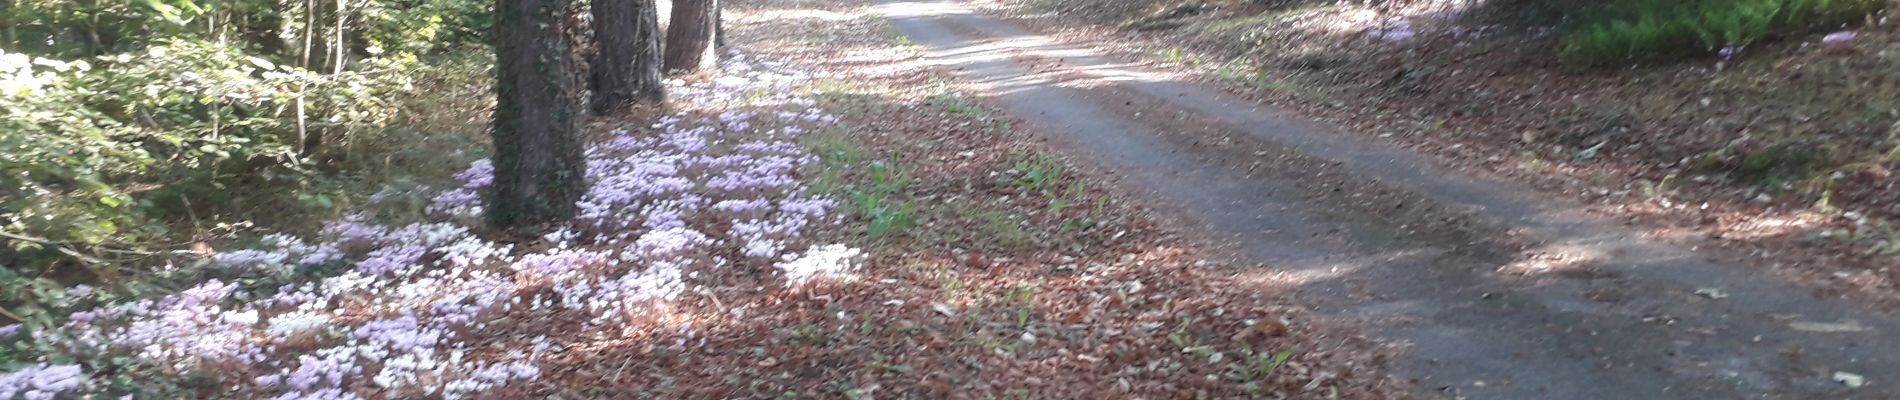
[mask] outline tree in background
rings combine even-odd
[[[595,114],[605,115],[620,111],[640,102],[656,103],[664,99],[660,54],[660,34],[655,0],[595,0],[592,5],[596,51],[590,64],[591,107]]]
[[[678,0],[674,2],[667,32],[664,61],[666,71],[690,73],[713,68],[717,60],[715,50],[718,0]]]
[[[493,122],[493,161],[495,177],[487,212],[488,222],[501,229],[520,230],[565,220],[575,212],[575,204],[585,189],[585,168],[577,115],[580,107],[574,61],[570,57],[570,33],[575,23],[572,0],[497,0],[495,11],[496,27],[495,50],[497,66],[497,105]]]

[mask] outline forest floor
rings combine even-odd
[[[1110,179],[1057,156],[983,100],[965,95],[947,72],[927,67],[922,53],[864,3],[802,0],[794,1],[737,1],[724,4],[735,53],[755,61],[728,62],[724,72],[701,77],[718,85],[742,85],[760,59],[813,77],[786,91],[810,103],[776,97],[773,89],[736,89],[743,95],[700,112],[711,114],[743,110],[766,114],[810,108],[836,117],[836,126],[808,133],[801,141],[821,161],[801,178],[834,199],[846,223],[817,227],[812,242],[836,241],[862,251],[849,277],[783,290],[760,290],[741,284],[713,286],[713,296],[683,298],[666,306],[689,319],[642,327],[651,334],[632,338],[591,333],[554,340],[579,350],[544,364],[547,379],[533,386],[536,396],[687,398],[1106,398],[1125,397],[1406,398],[1402,384],[1384,374],[1386,356],[1396,350],[1368,339],[1350,324],[1314,316],[1291,299],[1284,277],[1258,275],[1187,240],[1154,214],[1102,181]]]
[[[1879,252],[1845,251],[1880,242],[1871,233],[1795,246],[1789,235],[1845,229],[1846,211],[1789,212],[1789,191],[1729,191],[1728,177],[1665,179],[1623,141],[1545,143],[1575,132],[1487,133],[1472,124],[1443,135],[1435,113],[1366,106],[1394,97],[1294,86],[1263,72],[1203,64],[1192,51],[1156,51],[1170,36],[1127,33],[1097,24],[1097,14],[1050,15],[1033,9],[1141,10],[1141,4],[1086,0],[1032,2],[731,0],[724,9],[730,44],[718,70],[670,81],[668,107],[588,123],[588,188],[578,217],[542,237],[518,237],[483,229],[479,192],[493,181],[489,163],[458,158],[429,184],[381,191],[309,235],[275,235],[214,250],[183,290],[74,313],[56,329],[0,328],[8,353],[37,364],[0,376],[0,397],[99,393],[147,398],[1340,398],[1890,398],[1900,377],[1900,322],[1884,311],[1894,281]],[[1887,168],[1879,162],[1838,176],[1832,204],[1877,217],[1892,189],[1855,180]],[[1469,73],[1398,73],[1391,86],[1424,88]],[[1713,162],[1756,159],[1788,144],[1746,142]],[[1365,67],[1314,59],[1325,68],[1390,68],[1396,53],[1377,50]],[[1878,140],[1862,140],[1842,157],[1877,157]],[[472,156],[480,150],[466,143],[427,150]],[[1497,100],[1496,116],[1521,102]],[[1150,25],[1192,26],[1171,17]],[[1603,129],[1623,132],[1615,115]],[[1834,71],[1855,66],[1823,59]]]
[[[1292,279],[1305,304],[1330,317],[1360,321],[1384,339],[1408,345],[1395,358],[1398,373],[1419,391],[1475,398],[1884,398],[1900,359],[1867,350],[1899,340],[1900,323],[1883,309],[1892,296],[1882,235],[1835,239],[1816,230],[1878,227],[1839,225],[1886,210],[1883,152],[1841,152],[1841,158],[1874,157],[1863,176],[1844,170],[1831,176],[1833,205],[1855,210],[1777,212],[1772,198],[1792,191],[1763,188],[1730,190],[1740,178],[1714,174],[1689,180],[1722,182],[1671,189],[1673,178],[1641,191],[1637,143],[1662,146],[1663,139],[1627,133],[1624,125],[1604,128],[1631,139],[1592,139],[1582,148],[1554,147],[1567,161],[1548,161],[1537,133],[1503,136],[1517,146],[1532,146],[1522,163],[1589,175],[1627,171],[1618,196],[1597,187],[1620,184],[1606,179],[1540,180],[1484,171],[1514,158],[1460,149],[1482,146],[1459,141],[1473,132],[1425,137],[1354,123],[1400,118],[1376,107],[1391,97],[1368,94],[1356,101],[1290,96],[1307,90],[1231,64],[1202,66],[1189,51],[1154,52],[1183,42],[1183,37],[1093,27],[1055,10],[1111,10],[1127,4],[1083,1],[1023,3],[1033,14],[1003,2],[998,18],[983,15],[980,1],[877,1],[909,40],[925,47],[930,65],[954,72],[972,95],[998,104],[1061,153],[1106,172],[1202,243],[1220,243],[1223,252],[1266,264],[1258,273]],[[1744,243],[1658,232],[1677,220],[1644,221],[1638,210],[1711,210],[1708,215],[1756,218],[1751,226],[1767,229],[1761,218],[1810,218],[1817,222],[1757,236],[1733,235]],[[1780,171],[1773,151],[1745,148],[1739,162]],[[1740,198],[1693,208],[1680,200],[1718,195]],[[1875,148],[1881,139],[1853,137],[1835,145]],[[1882,110],[1846,124],[1885,124]],[[1788,238],[1795,230],[1821,237],[1805,241]],[[1439,158],[1437,149],[1467,155]],[[1238,89],[1245,97],[1207,88]],[[1725,229],[1714,221],[1697,229]]]
[[[863,2],[731,1],[724,10],[731,41],[716,71],[670,81],[666,108],[588,122],[588,181],[578,216],[541,237],[519,237],[483,228],[479,193],[494,181],[490,163],[478,160],[433,184],[379,192],[310,235],[274,234],[217,250],[182,291],[76,312],[57,328],[0,331],[36,364],[0,377],[0,397],[97,393],[145,398],[1118,398],[1407,398],[1405,385],[1385,373],[1386,357],[1398,350],[1337,319],[1317,317],[1291,298],[1291,277],[1235,262],[1184,237],[1179,229],[1108,183],[1111,178],[1049,151],[1032,135],[956,83]],[[444,153],[479,152],[477,148],[431,148]]]

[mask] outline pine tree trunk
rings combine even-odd
[[[585,190],[585,169],[578,123],[580,103],[576,91],[575,63],[569,53],[571,38],[568,33],[574,24],[572,0],[497,0],[496,12],[497,102],[493,131],[495,177],[487,211],[488,222],[499,228],[519,231],[530,230],[566,220],[574,214],[576,202]]]
[[[691,73],[714,68],[717,59],[714,47],[716,31],[714,17],[718,7],[717,0],[676,0],[673,5],[667,33],[665,49],[665,69],[672,73]]]
[[[595,0],[592,9],[596,49],[590,68],[591,107],[595,114],[604,115],[620,111],[640,102],[657,103],[664,99],[660,54],[660,37],[655,0]]]

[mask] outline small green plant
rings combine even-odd
[[[916,45],[914,41],[906,35],[901,32],[895,31],[891,31],[887,33],[887,38],[894,44],[901,47],[908,47]]]
[[[863,152],[844,135],[835,133],[816,135],[807,145],[811,152],[820,159],[821,168],[817,170],[813,179],[813,185],[819,192],[835,194],[840,193],[848,183],[845,176],[859,165]]]
[[[1072,198],[1080,198],[1086,190],[1086,185],[1084,181],[1076,180],[1069,188],[1058,195],[1050,196],[1049,201],[1048,210],[1055,212],[1059,212],[1071,206]]]
[[[1063,233],[1085,230],[1092,228],[1099,223],[1098,218],[1105,213],[1108,200],[1108,195],[1100,195],[1096,201],[1094,206],[1090,211],[1087,216],[1077,219],[1073,219],[1065,220],[1061,227],[1059,227],[1058,232]]]
[[[1046,195],[1053,189],[1055,184],[1066,172],[1066,166],[1053,155],[1043,154],[1018,156],[1012,164],[1013,177],[1008,179],[1009,183],[1018,187],[1027,192]]]
[[[1283,351],[1275,353],[1265,353],[1256,355],[1255,359],[1255,378],[1261,378],[1269,377],[1276,371],[1278,367],[1285,364],[1293,354],[1289,351]]]
[[[894,152],[889,160],[866,164],[866,171],[860,181],[845,188],[853,214],[867,221],[866,234],[872,237],[880,237],[905,231],[915,225],[915,209],[913,203],[905,198],[903,190],[913,180],[898,168],[902,152]]]

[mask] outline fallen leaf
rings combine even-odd
[[[1865,383],[1865,379],[1862,375],[1841,371],[1836,373],[1832,376],[1834,380],[1841,383],[1846,386],[1852,388],[1857,388],[1863,386]]]

